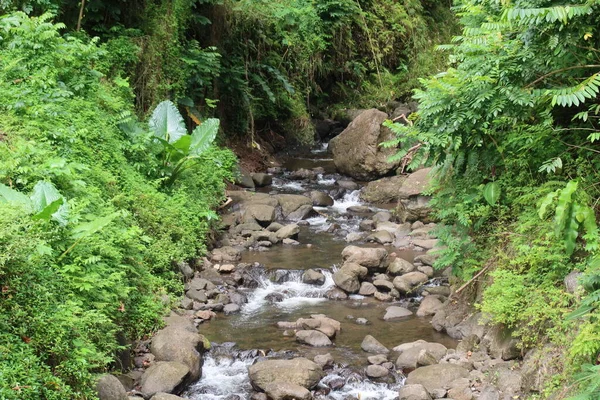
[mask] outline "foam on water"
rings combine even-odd
[[[335,211],[342,213],[345,213],[349,207],[353,206],[357,206],[364,205],[359,198],[360,190],[356,190],[346,194],[339,200],[335,200],[333,205],[329,208]]]
[[[336,181],[334,178],[326,179],[323,178],[323,174],[318,174],[317,177],[317,182],[319,185],[328,186],[332,186],[334,185]]]
[[[279,178],[274,178],[272,185],[274,188],[283,190],[292,191],[298,191],[298,192],[306,190],[306,189],[302,184],[301,182],[297,181],[286,181]]]
[[[319,148],[312,149],[311,152],[313,154],[317,154],[326,152],[328,149],[328,142],[324,143],[323,142]]]

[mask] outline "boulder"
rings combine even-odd
[[[225,247],[218,248],[212,251],[211,256],[212,261],[217,262],[235,262],[241,260],[241,252],[239,249],[229,246],[223,246]]]
[[[581,286],[579,282],[580,279],[583,274],[581,272],[577,271],[571,271],[564,279],[565,290],[569,293],[571,294],[575,294]]]
[[[307,205],[312,206],[312,200],[307,197],[302,195],[286,194],[281,194],[276,196],[275,196],[279,202],[282,210],[283,217],[286,218],[293,212],[297,210],[302,206]]]
[[[313,191],[310,193],[310,197],[312,201],[313,206],[319,206],[324,207],[331,206],[334,204],[334,200],[328,195],[322,192],[317,191]]]
[[[397,218],[400,222],[410,222],[422,220],[423,221],[431,221],[432,211],[430,204],[430,197],[419,195],[417,196],[413,196],[407,199],[402,199],[398,201],[395,211]]]
[[[402,386],[399,390],[399,400],[433,400],[423,385],[417,384],[412,384],[410,385],[406,385]]]
[[[368,268],[380,268],[387,258],[388,252],[382,248],[365,248],[351,245],[344,248],[342,252],[342,257],[345,262],[349,262],[356,263]]]
[[[345,241],[349,243],[359,241],[363,239],[363,234],[359,232],[351,232],[347,234],[345,238]]]
[[[333,344],[327,335],[319,331],[315,330],[298,330],[295,336],[296,340],[300,343],[306,344],[313,347],[327,347]]]
[[[295,224],[290,224],[282,227],[276,232],[276,237],[280,240],[286,239],[290,238],[293,239],[297,238],[300,231],[299,225]]]
[[[302,205],[296,210],[290,213],[287,217],[288,220],[299,221],[305,220],[307,219],[318,215],[316,211],[313,209],[312,205]]]
[[[385,230],[380,230],[382,231],[377,231],[367,236],[366,240],[370,242],[373,242],[384,245],[393,243],[394,239],[394,236],[389,232]]]
[[[334,364],[334,360],[330,353],[326,353],[328,354],[320,354],[315,356],[314,358],[314,362],[319,365],[323,368],[332,367]]]
[[[230,304],[226,304],[223,308],[223,312],[227,315],[233,314],[239,312],[241,309],[240,305],[233,303],[228,303]]]
[[[361,349],[366,352],[374,354],[385,354],[389,353],[389,350],[372,336],[368,334],[363,340],[361,344]]]
[[[184,400],[184,398],[172,394],[164,393],[158,393],[153,396],[152,396],[150,400]],[[132,397],[135,399],[141,399],[138,397]]]
[[[251,382],[254,387],[264,391],[269,384],[276,382],[286,382],[304,387],[308,389],[314,388],[324,375],[322,368],[317,364],[305,358],[296,358],[291,360],[272,360],[260,361],[256,363],[248,368],[249,375]]]
[[[392,215],[390,212],[386,211],[381,211],[372,216],[372,220],[376,223],[381,223],[388,222],[392,219]]]
[[[395,275],[393,276],[402,275],[411,272],[415,270],[415,266],[410,262],[399,257],[397,257],[388,265],[387,272],[391,275]]]
[[[308,400],[312,399],[312,395],[308,389],[302,386],[292,383],[280,381],[277,381],[265,386],[264,390],[268,398],[272,400]]]
[[[186,318],[175,315],[171,315],[167,320],[167,326],[159,331],[153,336],[150,348],[151,352],[157,361],[170,361],[179,362],[187,366],[190,378],[194,380],[199,379],[201,375],[202,358],[201,354],[204,350],[204,337],[198,333],[192,321]]]
[[[366,369],[366,375],[371,378],[381,378],[386,376],[389,375],[389,370],[386,368],[380,365],[368,365]]]
[[[348,296],[344,291],[336,287],[332,287],[334,288],[329,289],[325,295],[327,299],[332,300],[345,300],[349,297]]]
[[[399,160],[393,163],[388,162],[388,158],[395,153],[397,149],[380,147],[380,143],[395,138],[394,133],[381,125],[388,117],[386,113],[372,109],[360,113],[343,132],[329,142],[329,149],[332,153],[337,170],[344,174],[363,180],[372,180],[387,174],[399,165]]]
[[[262,187],[267,186],[272,184],[272,176],[268,174],[262,173],[253,173],[251,176],[254,183],[256,187]]]
[[[241,187],[244,188],[250,189],[254,189],[255,188],[255,184],[250,174],[246,172],[240,170],[240,174],[237,178],[235,183]]]
[[[388,280],[380,279],[378,279],[373,281],[373,285],[379,290],[385,292],[389,292],[394,289],[393,283]]]
[[[403,344],[393,348],[393,351],[400,353],[396,363],[396,367],[402,369],[407,369],[405,368],[413,369],[417,367],[420,353],[424,350],[434,357],[436,363],[446,355],[447,349],[444,345],[437,343],[427,342],[423,340],[416,340],[418,341]]]
[[[275,220],[276,216],[276,212],[275,207],[269,205],[259,204],[251,204],[246,207],[243,211],[242,218],[242,222],[246,223],[255,221],[259,224],[266,227]]]
[[[123,385],[118,378],[113,375],[107,374],[99,378],[96,384],[96,389],[99,400],[127,400],[127,394],[125,389]]]
[[[363,278],[368,274],[368,269],[358,264],[351,262],[345,262],[342,267],[333,274],[333,279],[335,284],[340,288],[345,291],[349,293],[357,293],[360,288],[360,282],[359,278]]]
[[[400,293],[405,294],[411,293],[415,287],[424,283],[428,281],[429,278],[423,272],[414,271],[394,278],[393,283],[395,287]]]
[[[494,358],[500,358],[504,360],[511,360],[521,356],[521,351],[517,346],[518,340],[512,336],[512,332],[500,325],[496,325],[491,328],[482,339],[482,345],[488,349],[488,353]]]
[[[433,315],[440,310],[443,304],[438,298],[432,295],[424,297],[416,313],[416,315],[420,317],[424,317]]]
[[[367,357],[367,359],[370,364],[379,365],[388,362],[388,357],[382,354],[378,354],[376,355],[375,355]]]
[[[289,178],[293,180],[315,180],[317,176],[317,172],[304,168],[300,168],[300,169],[293,171],[289,174]]]
[[[429,392],[438,389],[443,389],[448,386],[454,381],[461,378],[465,378],[469,376],[469,371],[461,366],[454,364],[435,364],[418,368],[408,374],[406,381],[406,385],[420,384]]]
[[[141,391],[146,396],[150,397],[159,392],[168,393],[179,393],[190,380],[190,369],[185,365],[179,362],[169,362],[161,361],[153,364],[147,369],[141,379]]]
[[[430,173],[432,168],[424,168],[419,170],[408,175],[398,190],[398,195],[400,199],[408,199],[413,196],[417,196],[422,194],[428,189],[430,181]]]
[[[348,180],[340,180],[336,182],[336,183],[340,188],[351,191],[357,190],[359,187],[359,186],[356,182]]]
[[[473,394],[471,390],[469,379],[465,378],[461,378],[454,381],[450,384],[449,389],[447,393],[448,397],[452,398],[455,400],[473,400]]]
[[[547,344],[540,348],[536,348],[529,351],[524,357],[521,372],[523,376],[523,382],[522,387],[525,392],[542,392],[549,380],[561,373],[560,369],[563,364],[562,361],[565,356],[560,347],[552,344]]]
[[[426,250],[430,250],[434,248],[438,243],[438,239],[413,239],[413,244]]]
[[[387,321],[402,318],[408,317],[413,315],[413,313],[409,310],[403,307],[397,306],[391,306],[386,308],[386,312],[383,318],[383,319]]]
[[[374,295],[377,291],[377,289],[372,283],[368,282],[362,282],[360,286],[360,288],[358,294],[365,296],[370,296]]]
[[[302,276],[302,282],[309,284],[319,285],[323,285],[325,281],[325,276],[320,272],[313,269],[309,269],[304,272]]]
[[[406,176],[395,176],[384,178],[369,182],[361,191],[360,196],[361,200],[371,203],[380,203],[378,204],[392,203],[398,201],[400,197],[399,189],[406,179]]]

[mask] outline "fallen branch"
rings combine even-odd
[[[455,295],[457,295],[468,286],[484,273],[485,271],[489,269],[490,266],[489,265],[485,267],[480,271],[472,278],[467,282],[460,287],[454,294]]]
[[[401,115],[393,119],[392,122],[396,122],[400,120],[402,120],[408,124],[409,126],[413,126],[413,122],[407,119],[408,118],[404,115],[406,114],[401,114]]]

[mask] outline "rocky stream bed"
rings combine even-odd
[[[339,155],[344,143],[337,139],[332,157],[344,157],[343,175],[337,173],[326,145],[300,157],[292,158],[265,173],[248,174],[240,183],[244,188],[226,193],[231,201],[224,210],[222,234],[216,246],[207,257],[178,265],[185,280],[185,298],[166,320],[166,327],[135,347],[134,370],[121,376],[105,375],[98,385],[101,400],[150,399],[155,400],[192,399],[197,400],[374,399],[427,400],[441,398],[460,400],[489,400],[527,398],[526,392],[541,389],[541,378],[535,355],[528,354],[523,360],[514,340],[501,329],[484,325],[480,314],[455,298],[448,283],[449,271],[433,271],[438,243],[433,222],[429,219],[428,197],[424,195],[428,170],[363,182],[350,178],[368,179],[382,164],[377,161],[362,163],[358,174],[350,169],[352,154]]]

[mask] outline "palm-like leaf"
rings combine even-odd
[[[171,101],[167,100],[160,103],[153,112],[149,122],[150,129],[151,129],[155,136],[170,143],[176,142],[178,140],[183,136],[187,134],[183,118],[174,104]]]

